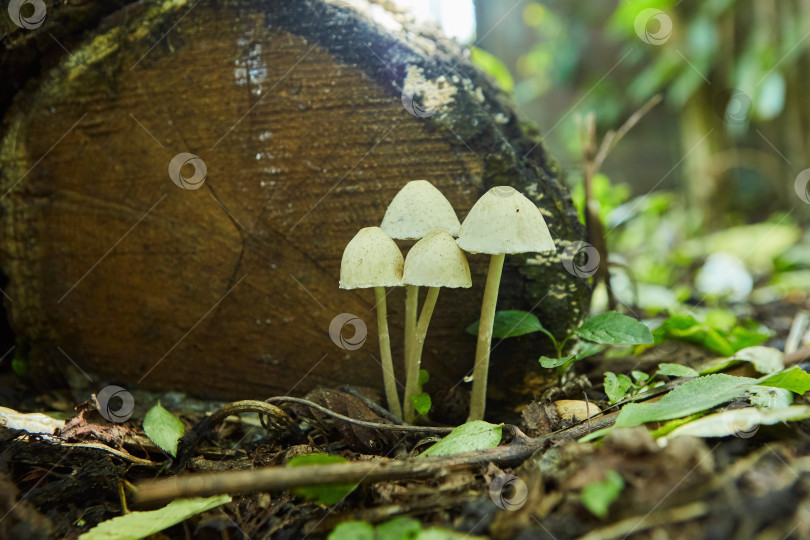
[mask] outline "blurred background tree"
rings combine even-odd
[[[638,0],[618,2],[563,0],[500,2],[476,1],[477,46],[499,58],[514,79],[514,99],[528,116],[539,123],[549,146],[573,184],[578,183],[581,152],[578,123],[585,112],[595,111],[600,132],[616,127],[654,93],[663,93],[665,102],[635,127],[605,163],[604,172],[616,183],[628,182],[636,195],[660,189],[676,190],[684,196],[693,219],[711,228],[764,220],[776,210],[807,210],[793,190],[796,175],[810,164],[810,79],[803,75],[810,66],[810,2],[806,0],[707,0],[699,2],[677,2],[673,0]]]

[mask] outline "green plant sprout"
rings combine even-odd
[[[653,343],[653,337],[647,326],[637,320],[617,312],[606,312],[585,320],[581,326],[561,340],[557,340],[553,334],[546,329],[534,314],[517,310],[497,312],[495,319],[493,336],[501,339],[539,332],[545,334],[551,341],[557,353],[556,357],[541,356],[539,360],[542,367],[551,369],[555,367],[561,376],[573,362],[589,357],[602,351],[605,345],[645,345]],[[571,353],[564,355],[565,345],[575,336],[580,339]],[[477,330],[477,323],[473,323],[466,331],[474,334]]]
[[[644,392],[664,384],[664,381],[656,380],[659,376],[682,377],[696,377],[701,374],[696,370],[684,365],[671,363],[661,363],[652,376],[640,371],[631,371],[630,377],[624,374],[618,374],[611,372],[605,372],[604,381],[605,392],[611,404]]]
[[[423,392],[423,386],[429,381],[429,375],[428,371],[424,369],[419,369],[418,384],[415,394],[411,398],[415,411],[419,415],[427,415],[432,406],[432,400],[429,394]]]

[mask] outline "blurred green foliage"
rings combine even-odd
[[[543,3],[531,1],[523,10],[523,22],[535,31],[536,42],[518,61],[516,68],[521,79],[515,87],[515,96],[519,103],[530,102],[553,88],[578,82],[589,93],[583,97],[583,109],[594,111],[602,125],[614,126],[622,115],[660,91],[665,91],[667,102],[677,110],[681,109],[701,85],[711,82],[718,89],[733,89],[719,95],[716,105],[722,113],[740,121],[726,123],[733,132],[745,133],[749,120],[771,120],[783,112],[785,104],[787,87],[784,71],[801,58],[802,48],[797,46],[806,34],[806,22],[800,17],[785,17],[766,6],[757,6],[753,0],[709,0],[684,4],[673,0],[637,0],[619,3],[609,16],[605,37],[621,47],[619,55],[634,72],[627,86],[623,85],[620,78],[606,78],[596,88],[588,81],[578,81],[594,40],[592,29],[594,13],[606,9],[584,0],[565,2],[551,0]],[[778,17],[779,33],[773,32],[772,17]],[[764,10],[771,18],[757,16]]]

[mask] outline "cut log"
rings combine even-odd
[[[71,364],[124,385],[172,389],[221,398],[261,398],[271,394],[302,393],[316,386],[349,383],[381,387],[372,290],[338,290],[341,251],[360,227],[378,225],[391,198],[409,179],[428,179],[448,197],[462,219],[480,195],[493,185],[511,184],[539,204],[559,249],[556,254],[507,257],[499,304],[500,309],[531,309],[556,335],[563,335],[580,321],[590,292],[587,281],[567,273],[559,259],[563,248],[584,235],[571,201],[541,143],[539,132],[517,117],[500,89],[470,63],[466,50],[434,32],[415,27],[408,16],[375,3],[314,0],[238,0],[225,3],[176,1],[129,5],[107,16],[80,41],[61,35],[50,18],[25,41],[13,35],[21,50],[46,46],[55,54],[48,32],[68,45],[51,68],[30,79],[4,113],[0,151],[1,263],[8,280],[6,307],[35,381],[52,385]],[[473,289],[442,291],[425,344],[424,361],[433,389],[456,387],[472,367],[475,338],[463,330],[478,318],[488,257],[472,255]],[[527,373],[535,373],[544,338],[531,337],[495,347],[491,388],[506,399]],[[341,313],[354,314],[369,325],[367,342],[357,350],[343,350],[329,338],[330,321]],[[387,297],[395,361],[401,364],[403,292],[396,289]]]

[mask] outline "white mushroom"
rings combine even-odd
[[[456,288],[471,288],[471,275],[466,257],[451,235],[444,231],[432,231],[411,248],[405,260],[403,282],[408,286],[425,286],[429,288],[416,328],[413,346],[410,352],[412,357],[406,359],[407,376],[403,408],[405,420],[410,423],[416,418],[412,397],[420,392],[418,377],[421,364],[421,355],[428,327],[436,302],[441,287]]]
[[[462,224],[457,242],[462,249],[471,253],[485,253],[491,255],[480,318],[474,368],[469,420],[481,420],[484,418],[491,339],[500,280],[506,253],[515,253],[555,251],[555,246],[541,213],[535,204],[510,186],[499,186],[491,189],[480,198],[472,208]]]
[[[389,205],[381,223],[381,228],[394,239],[407,240],[419,239],[431,232],[443,230],[454,236],[458,234],[460,223],[450,203],[439,190],[426,180],[415,180],[407,183],[395,196]],[[413,373],[413,369],[410,365],[416,332],[418,304],[418,285],[407,285],[406,290],[405,333],[405,351],[406,373]],[[410,399],[406,398],[406,405]]]
[[[380,351],[385,392],[390,411],[398,418],[402,418],[402,411],[396,387],[388,328],[385,287],[402,285],[404,260],[400,250],[394,241],[380,227],[368,227],[360,230],[345,248],[341,261],[340,280],[340,289],[368,288],[373,287],[375,292]]]

